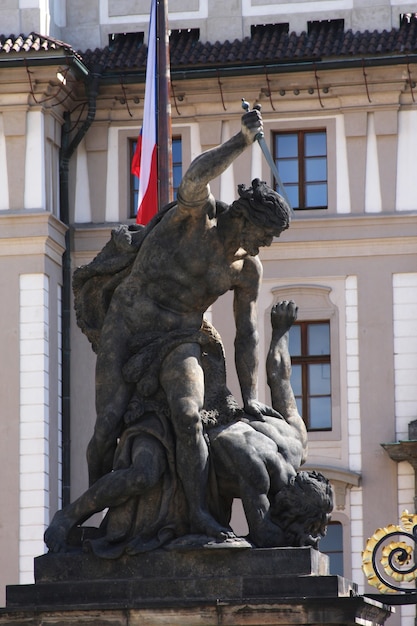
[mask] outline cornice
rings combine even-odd
[[[288,231],[282,234],[281,238],[275,240],[270,248],[262,248],[261,253],[261,259],[265,261],[280,259],[293,259],[334,258],[350,256],[362,257],[413,254],[417,254],[417,213],[401,213],[386,215],[351,215],[344,217],[337,216],[333,217],[301,218],[294,218]]]
[[[51,213],[26,211],[8,212],[0,213],[0,257],[24,257],[38,255],[43,255],[48,257],[56,263],[61,265],[62,256],[65,250],[65,234],[67,227]]]

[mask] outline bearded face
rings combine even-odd
[[[256,256],[259,252],[259,248],[264,246],[269,247],[273,240],[274,234],[270,229],[257,226],[246,220],[241,233],[241,247],[251,256]]]

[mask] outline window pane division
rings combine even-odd
[[[330,341],[330,325],[328,321],[321,322],[299,322],[290,329],[290,339],[289,346],[292,363],[292,372],[291,381],[299,412],[302,416],[309,430],[328,430],[332,429],[331,398]]]
[[[326,130],[318,131],[305,131],[274,133],[274,156],[285,190],[294,209],[306,209],[327,208],[327,147]],[[280,191],[279,187],[276,183],[276,190]]]

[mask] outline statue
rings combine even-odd
[[[283,301],[274,306],[271,312],[272,338],[267,360],[267,375],[274,407],[280,409],[279,417],[265,415],[261,420],[242,412],[226,387],[224,358],[217,333],[206,322],[200,337],[193,337],[204,349],[202,360],[209,398],[215,398],[222,411],[203,409],[202,414],[205,434],[209,441],[211,473],[207,495],[209,507],[224,528],[229,526],[233,498],[241,498],[249,526],[249,545],[264,547],[317,545],[326,530],[333,504],[331,488],[327,480],[316,472],[297,471],[307,454],[307,435],[304,423],[298,412],[290,381],[291,364],[288,349],[288,330],[296,318],[297,308],[294,302]],[[51,552],[67,551],[70,529],[97,512],[109,508],[101,537],[86,542],[94,553],[105,558],[117,558],[124,553],[133,555],[160,547],[167,543],[174,545],[192,532],[185,493],[175,471],[175,433],[170,420],[168,404],[161,397],[160,386],[146,403],[139,402],[142,367],[135,366],[135,353],[126,366],[131,376],[138,379],[139,395],[133,397],[126,416],[129,424],[120,438],[113,471],[103,476],[75,501],[56,514],[45,534],[45,540]],[[230,530],[224,542],[233,545],[234,537]],[[210,536],[202,535],[203,544],[210,542]],[[185,336],[178,341],[190,340]]]
[[[286,335],[297,314],[294,302],[277,305],[272,312],[273,336],[267,362],[268,381],[272,392],[272,408],[257,400],[257,330],[256,303],[263,269],[258,257],[259,246],[267,245],[290,225],[290,209],[281,196],[257,178],[250,187],[238,185],[239,198],[229,207],[214,200],[208,182],[222,173],[255,139],[262,130],[262,118],[258,109],[243,114],[241,131],[224,144],[197,156],[184,176],[175,202],[159,212],[146,227],[115,229],[110,241],[91,264],[75,270],[73,282],[78,323],[97,353],[96,382],[96,425],[87,452],[90,487],[78,500],[56,514],[44,536],[50,551],[65,551],[71,527],[84,521],[93,513],[109,507],[101,538],[91,546],[96,553],[116,557],[125,551],[132,554],[157,547],[189,535],[208,537],[220,542],[236,540],[229,524],[233,497],[242,498],[249,527],[250,544],[265,547],[283,545],[314,545],[325,528],[331,508],[331,493],[328,483],[320,475],[297,472],[306,455],[307,438],[303,421],[298,414],[289,379],[290,366]],[[243,401],[242,410],[227,388],[223,350],[220,337],[203,317],[208,307],[227,290],[233,290],[236,328],[235,360]],[[313,495],[311,520],[300,523],[295,512],[283,513],[291,498],[282,495],[286,490],[303,495],[294,506],[299,509],[308,491]]]

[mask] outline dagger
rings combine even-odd
[[[264,137],[264,134],[261,130],[255,137],[270,168],[273,175],[275,179],[278,184],[280,190],[279,192],[287,203],[293,213],[293,211],[288,196],[286,192],[277,168],[268,147]],[[246,112],[250,110],[250,106],[248,102],[242,97],[242,107]],[[254,108],[261,110],[261,105],[257,104]]]

